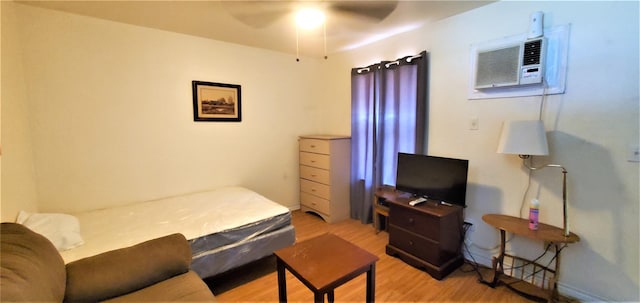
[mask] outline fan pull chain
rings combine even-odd
[[[296,23],[296,61],[298,62],[300,61],[299,56],[299,27]]]
[[[324,59],[327,60],[327,43],[326,26],[326,22],[327,21],[323,22],[324,40]]]

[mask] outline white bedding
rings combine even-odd
[[[76,248],[61,252],[63,259],[67,263],[89,256],[115,249],[130,246],[151,239],[174,233],[182,233],[189,240],[230,229],[289,212],[289,209],[266,198],[248,189],[240,187],[230,187],[140,203],[118,207],[73,214],[80,220],[80,231],[85,244]]]

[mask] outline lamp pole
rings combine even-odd
[[[563,222],[564,236],[567,237],[570,235],[568,220],[568,214],[567,193],[566,180],[567,176],[567,172],[566,168],[560,165],[556,164],[549,164],[539,167],[534,167],[527,164],[527,159],[531,159],[531,155],[519,155],[520,158],[523,159],[523,165],[527,168],[533,171],[543,169],[541,168],[549,167],[560,168],[562,172],[563,176],[562,183],[562,189],[563,211]]]

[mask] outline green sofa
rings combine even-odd
[[[134,246],[111,251],[66,264],[52,243],[43,236],[32,231],[23,225],[12,223],[2,223],[0,239],[1,243],[0,302],[43,301],[47,302],[148,301],[183,301],[214,302],[215,298],[208,287],[198,275],[189,269],[192,257],[190,245],[182,234],[175,234],[144,242]]]

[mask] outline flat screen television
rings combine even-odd
[[[468,160],[404,153],[398,153],[397,164],[396,187],[397,190],[424,197],[430,200],[435,200],[466,207],[466,193],[468,166]]]

